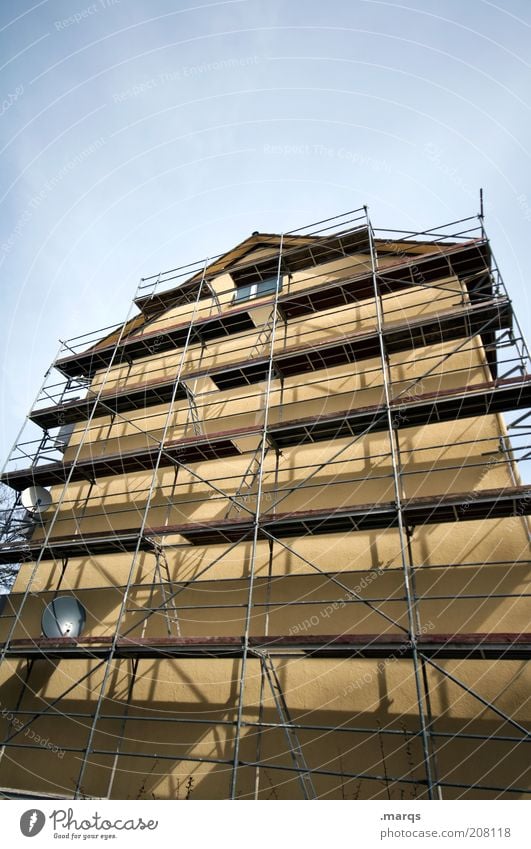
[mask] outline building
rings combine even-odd
[[[22,565],[1,618],[0,689],[4,746],[1,751],[0,786],[5,797],[345,799],[522,798],[526,792],[528,613],[530,487],[521,482],[516,461],[527,457],[531,388],[529,356],[479,216],[422,233],[373,230],[366,208],[283,235],[256,233],[222,256],[141,281],[127,321],[63,345],[29,416],[28,428],[15,447],[1,479],[17,494],[0,550],[0,563]]]

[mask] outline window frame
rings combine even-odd
[[[278,283],[278,291],[282,291],[282,277],[271,276],[262,280],[236,287],[233,299],[233,303],[240,303],[244,301],[252,300],[272,294],[276,292]],[[264,291],[260,291],[261,287],[267,286],[267,283],[271,286]]]

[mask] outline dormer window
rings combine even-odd
[[[234,295],[234,302],[236,303],[265,296],[275,292],[277,288],[277,276],[248,284],[238,286]],[[283,288],[281,278],[279,284],[279,289]]]

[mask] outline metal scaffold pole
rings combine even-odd
[[[132,558],[125,587],[117,617],[116,625],[109,654],[106,661],[103,678],[100,687],[92,721],[89,732],[87,742],[75,788],[74,798],[79,798],[83,796],[82,789],[89,758],[92,750],[94,737],[100,716],[102,703],[105,695],[110,675],[123,618],[126,611],[129,594],[141,548],[141,543],[147,523],[157,479],[159,467],[172,417],[176,397],[189,346],[192,336],[194,321],[200,301],[208,263],[208,258],[204,264],[201,281],[198,289],[193,312],[175,380],[173,393],[168,408],[157,456],[152,473],[150,485],[138,532],[138,540]]]
[[[234,752],[229,795],[232,800],[237,799],[237,785],[243,718],[245,691],[245,681],[249,651],[249,640],[252,623],[252,612],[258,539],[261,517],[263,493],[264,462],[268,444],[268,431],[271,389],[274,376],[274,351],[278,318],[278,299],[281,287],[282,267],[283,234],[279,240],[279,249],[271,333],[269,341],[269,361],[264,394],[265,403],[261,431],[261,444],[258,465],[256,503],[253,527],[253,532],[249,562],[248,588],[244,630],[243,654],[240,663],[240,677],[238,691]]]
[[[398,528],[407,612],[409,636],[412,645],[414,674],[425,771],[429,799],[440,798],[440,794],[434,777],[433,756],[430,750],[429,730],[424,702],[425,696],[423,692],[422,672],[417,647],[417,603],[412,582],[411,567],[408,561],[408,538],[402,510],[402,486],[391,404],[390,377],[383,330],[383,315],[378,276],[378,264],[372,227],[367,208],[366,207],[374,297],[385,403],[388,426],[388,437],[393,473],[393,484],[398,523]]]

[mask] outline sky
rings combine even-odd
[[[123,320],[140,278],[229,249],[254,231],[275,232],[292,229],[367,204],[375,227],[422,230],[478,213],[480,186],[485,190],[485,226],[516,309],[528,334],[531,325],[527,255],[531,234],[531,190],[529,168],[531,4],[526,0],[410,0],[406,3],[384,0],[241,0],[203,3],[186,0],[2,0],[0,7],[0,302],[1,316],[0,456],[5,459],[61,340]]]

